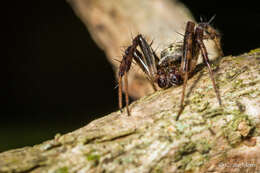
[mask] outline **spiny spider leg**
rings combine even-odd
[[[124,80],[125,94],[126,106],[127,114],[130,115],[129,106],[128,108],[129,103],[128,88],[128,72],[125,72]]]
[[[200,23],[199,22],[198,27],[201,27],[202,30],[205,31],[205,34],[203,34],[203,39],[210,39],[214,41],[218,50],[218,51],[220,55],[221,56],[225,55],[224,54],[221,47],[221,37],[219,33],[212,27],[211,27],[209,23],[210,21],[206,23],[202,22],[204,23]]]
[[[209,63],[208,54],[205,46],[203,42],[203,29],[199,27],[197,27],[195,31],[195,38],[196,42],[200,48],[201,51],[200,51],[202,55],[204,62],[207,66],[209,71],[210,77],[212,81],[215,92],[220,106],[222,105],[221,103],[221,99],[218,91],[216,85],[215,81],[211,67]]]
[[[118,90],[119,94],[119,108],[122,112],[122,77],[124,77],[124,85],[125,93],[126,107],[128,115],[130,115],[129,106],[128,108],[129,103],[128,90],[128,82],[127,73],[130,69],[133,58],[144,72],[148,75],[148,78],[152,85],[155,90],[156,90],[156,88],[154,84],[154,81],[156,77],[157,72],[157,68],[156,67],[159,60],[150,46],[140,33],[133,39],[132,44],[132,45],[128,47],[125,51],[125,55],[123,57],[121,64],[120,64],[118,76],[119,84]],[[141,49],[142,53],[136,49],[138,45]]]
[[[121,112],[122,110],[122,77],[125,76],[125,92],[127,92],[126,95],[126,103],[128,103],[128,87],[126,85],[128,84],[127,77],[127,73],[129,70],[131,66],[132,61],[134,52],[138,44],[137,43],[136,38],[135,38],[132,43],[132,45],[127,48],[124,55],[119,67],[118,78],[119,83],[118,86],[119,108]],[[127,112],[129,112],[128,105],[127,106]]]
[[[157,89],[154,83],[158,83],[158,87],[165,89],[174,86],[183,84],[182,93],[180,103],[180,109],[176,118],[177,121],[184,108],[184,104],[185,92],[187,84],[188,79],[196,67],[199,55],[201,53],[205,64],[206,64],[209,70],[209,74],[213,84],[214,89],[216,93],[219,104],[221,105],[221,101],[219,93],[216,86],[214,77],[209,63],[208,54],[205,46],[203,42],[204,39],[210,39],[214,41],[222,56],[223,53],[220,44],[220,34],[215,30],[207,22],[199,23],[196,27],[194,22],[189,21],[186,26],[185,32],[184,39],[183,43],[173,46],[172,45],[161,52],[160,60],[157,56],[151,46],[151,44],[148,44],[141,34],[137,35],[133,40],[131,45],[126,49],[121,62],[118,75],[119,81],[118,89],[119,95],[119,107],[122,111],[122,79],[124,76],[124,89],[125,93],[126,107],[128,115],[130,115],[129,107],[128,106],[129,102],[128,93],[128,79],[127,75],[132,63],[133,59],[144,72],[155,90]]]
[[[149,76],[147,77],[150,77],[150,73],[149,68],[147,65],[146,61],[143,57],[142,53],[136,49],[133,55],[133,57],[135,61],[142,70],[144,72]],[[152,80],[151,78],[150,80]]]
[[[122,76],[119,75],[118,80],[118,104],[120,105],[118,105],[121,112],[122,112],[121,108],[122,110]]]
[[[192,59],[193,55],[193,45],[194,32],[195,24],[192,22],[188,22],[186,26],[184,38],[183,49],[183,54],[181,62],[181,71],[183,78],[183,87],[181,99],[180,105],[180,109],[177,115],[176,120],[178,120],[180,115],[182,112],[184,108],[183,104],[184,104],[185,91],[187,83],[188,78],[188,74],[191,69],[189,69],[190,60]]]
[[[143,35],[139,35],[138,40],[140,42],[138,42],[141,49],[144,55],[145,64],[148,66],[149,70],[149,76],[152,77],[153,80],[157,72],[156,64],[156,60],[154,54],[154,52],[151,47],[147,42],[142,36]]]
[[[221,101],[219,93],[217,89],[214,77],[209,63],[208,54],[205,46],[203,42],[203,39],[212,39],[216,44],[219,49],[220,53],[223,53],[221,48],[220,45],[220,38],[216,31],[206,23],[199,23],[195,30],[195,24],[192,22],[188,22],[186,26],[186,27],[183,46],[183,53],[181,65],[181,69],[183,80],[183,87],[180,106],[180,109],[177,115],[176,120],[178,120],[180,115],[182,112],[184,108],[184,103],[185,91],[190,71],[191,72],[195,69],[198,58],[199,52],[201,52],[204,62],[207,66],[209,70],[210,77],[212,81],[215,92],[216,93],[219,104],[221,107]],[[205,37],[204,32],[206,32],[206,36]]]
[[[155,92],[156,90],[157,92],[157,89],[155,85],[154,84],[154,77],[150,75],[151,71],[150,73],[149,68],[145,62],[143,56],[139,50],[138,52],[137,48],[133,55],[135,61],[143,71],[143,72],[147,74],[147,77]],[[156,56],[156,55],[153,51],[155,58]],[[156,63],[158,62],[157,60]]]

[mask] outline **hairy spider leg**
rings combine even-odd
[[[122,76],[119,75],[118,80],[118,102],[120,111],[122,112]]]
[[[151,46],[153,42],[153,40],[149,45],[147,42],[145,38],[140,34],[135,38],[137,38],[138,44],[141,49],[142,53],[136,49],[133,55],[134,57],[134,59],[142,70],[147,74],[148,78],[149,81],[155,91],[157,91],[157,89],[154,83],[156,79],[157,70],[157,66],[159,61],[159,59],[155,52],[154,51]],[[143,57],[142,55],[143,52]]]
[[[138,44],[136,39],[134,39],[132,45],[128,47],[125,51],[125,55],[124,55],[119,67],[118,78],[119,83],[118,84],[118,90],[119,108],[122,113],[122,78],[124,75],[124,79],[125,85],[124,83],[126,98],[126,106],[128,114],[129,116],[130,114],[130,112],[128,106],[129,99],[128,96],[128,86],[127,73],[130,69],[133,57],[134,52]]]
[[[202,30],[205,31],[205,34],[203,34],[203,39],[210,39],[214,41],[220,55],[220,56],[224,56],[224,54],[221,47],[221,37],[219,33],[212,27],[210,26],[209,22],[206,23],[202,22],[204,23],[200,23],[199,22],[198,27],[201,27]]]
[[[203,42],[203,29],[199,27],[197,27],[195,31],[195,36],[196,42],[200,48],[201,52],[204,62],[207,66],[209,71],[210,77],[213,84],[214,89],[220,106],[222,105],[220,95],[217,89],[215,81],[211,67],[209,63],[209,60],[207,51],[205,46]]]
[[[183,78],[183,87],[180,106],[180,109],[177,115],[176,120],[178,120],[180,115],[182,112],[184,108],[184,103],[185,91],[187,83],[189,73],[193,71],[195,68],[197,63],[199,52],[201,52],[204,62],[207,66],[209,71],[210,77],[212,81],[215,92],[220,106],[222,105],[220,95],[217,89],[215,80],[213,74],[212,70],[209,63],[208,54],[205,46],[203,42],[204,39],[210,39],[214,41],[216,45],[221,56],[223,56],[223,54],[220,42],[221,39],[219,33],[208,24],[210,23],[199,23],[195,30],[195,23],[191,22],[188,22],[186,26],[185,35],[184,34],[183,53],[181,65],[181,69]]]
[[[155,85],[154,84],[155,76],[151,76],[151,72],[150,72],[148,67],[146,63],[145,65],[145,61],[141,53],[141,52],[136,49],[136,50],[133,55],[134,57],[134,59],[137,64],[143,71],[147,76],[148,80],[152,86],[155,91],[157,91],[157,89]],[[155,54],[154,52],[154,56],[156,56]],[[158,63],[158,61],[155,62]]]
[[[127,69],[126,71],[122,71],[122,72],[121,74],[119,70],[119,74],[118,81],[119,81],[118,86],[118,90],[119,104],[119,108],[122,113],[122,78],[124,75],[124,85],[125,95],[127,112],[129,112],[128,103],[129,102],[128,99],[128,88],[127,84],[128,86],[127,73]],[[121,64],[123,64],[122,62]]]
[[[132,61],[133,58],[144,72],[148,75],[148,78],[154,89],[156,90],[156,88],[154,84],[155,76],[156,78],[157,69],[156,67],[159,60],[150,46],[141,34],[139,34],[133,39],[132,44],[132,45],[128,47],[125,51],[125,55],[124,55],[119,68],[118,80],[119,80],[118,90],[119,98],[119,108],[122,112],[122,77],[124,77],[124,87],[125,93],[126,107],[128,115],[130,115],[129,106],[128,108],[129,103],[128,88],[128,77],[127,73],[130,69]],[[136,49],[138,45],[141,49],[142,53]]]
[[[157,68],[156,65],[157,67],[156,60],[157,62],[156,58],[158,57],[153,55],[155,54],[151,47],[147,42],[142,35],[137,36],[138,38],[138,42],[142,52],[144,56],[144,59],[143,59],[146,65],[147,65],[149,69],[148,73],[149,71],[149,75],[153,80],[156,75],[157,71]]]
[[[183,78],[183,86],[181,100],[180,105],[180,109],[177,115],[176,120],[178,120],[180,115],[182,112],[184,108],[184,103],[185,91],[187,83],[189,70],[190,70],[189,63],[193,56],[192,54],[193,52],[193,43],[194,33],[195,23],[189,21],[186,26],[184,38],[183,53],[183,54],[181,62],[181,70],[180,70],[182,74]]]
[[[128,90],[128,72],[125,72],[124,83],[125,83],[124,87],[125,91],[125,94],[126,108],[128,116],[130,116],[130,113],[128,105],[129,105],[129,101]]]

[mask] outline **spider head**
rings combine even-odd
[[[172,86],[177,85],[183,84],[181,83],[183,82],[182,79],[181,75],[180,75],[177,73],[171,72],[168,74],[168,78],[169,82]]]
[[[161,88],[168,88],[169,86],[168,87],[169,83],[165,75],[160,75],[157,80],[158,86]]]
[[[169,82],[167,78],[167,75],[163,69],[158,69],[157,74],[157,82],[159,87],[161,88],[165,88],[169,87]]]
[[[182,79],[181,75],[178,74],[175,70],[176,69],[172,69],[168,71],[166,71],[159,69],[157,75],[158,76],[157,79],[158,86],[161,88],[167,88],[172,86],[179,85],[182,83]]]

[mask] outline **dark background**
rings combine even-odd
[[[36,144],[51,138],[57,133],[65,133],[81,127],[92,120],[102,116],[117,109],[117,90],[114,89],[116,83],[113,72],[109,64],[106,62],[104,53],[96,46],[81,21],[76,17],[71,8],[65,1],[57,0],[53,1],[16,1],[4,6],[8,10],[5,13],[5,24],[2,22],[2,42],[5,46],[1,58],[1,83],[0,98],[1,102],[0,117],[0,152],[9,149]],[[223,48],[226,55],[231,54],[236,55],[250,50],[260,46],[259,34],[260,28],[260,9],[258,5],[251,2],[247,5],[245,1],[241,4],[237,1],[231,5],[225,4],[232,1],[198,1],[183,0],[193,13],[198,22],[201,15],[208,19],[215,14],[217,15],[212,25],[223,33]]]

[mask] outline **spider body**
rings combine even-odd
[[[179,85],[183,84],[183,88],[182,93],[180,104],[180,110],[178,114],[176,119],[178,119],[181,113],[184,108],[184,101],[185,91],[188,79],[196,67],[198,58],[201,53],[205,64],[207,65],[214,89],[216,93],[219,104],[221,105],[221,100],[218,92],[216,86],[212,71],[209,63],[208,54],[205,46],[203,42],[204,39],[210,39],[214,41],[221,55],[222,55],[222,51],[220,45],[220,37],[218,33],[207,23],[200,23],[196,26],[194,22],[188,21],[186,27],[183,42],[177,42],[176,44],[172,44],[167,48],[161,52],[160,58],[157,57],[151,46],[147,42],[141,34],[137,35],[133,40],[131,45],[126,49],[121,62],[119,69],[118,77],[119,81],[119,107],[122,111],[122,79],[124,76],[124,85],[126,97],[126,107],[128,115],[130,115],[130,111],[128,105],[128,83],[127,74],[130,69],[133,58],[138,65],[145,73],[151,84],[156,91],[155,83],[161,88],[168,88],[175,85]]]
[[[157,83],[160,88],[169,88],[169,87],[182,84],[183,80],[182,79],[181,74],[179,70],[179,67],[181,63],[182,51],[182,43],[179,42],[175,44],[171,44],[168,48],[164,49],[161,53],[160,59],[157,66]]]

